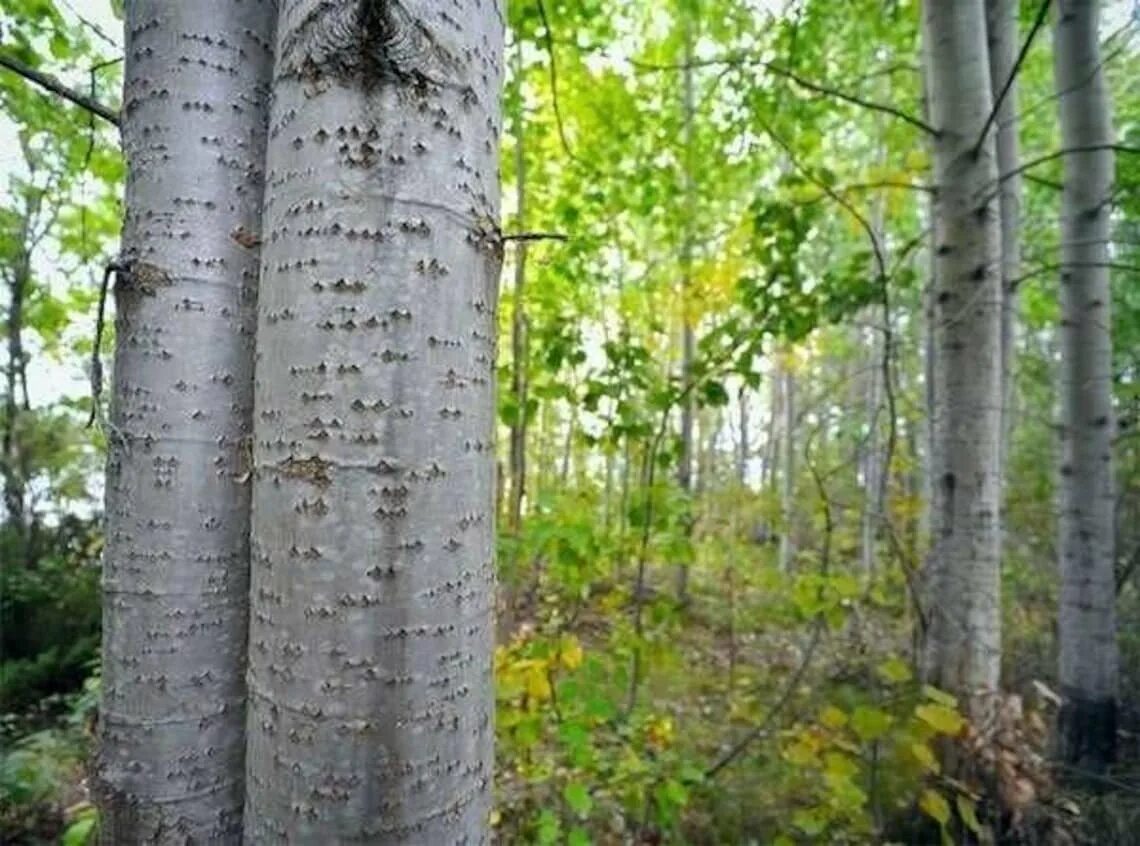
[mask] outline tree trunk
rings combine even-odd
[[[261,194],[274,12],[273,2],[135,0],[127,4],[123,142],[128,168],[121,263],[127,268],[116,283],[116,347],[108,443],[104,575],[101,740],[97,779],[103,843],[239,843],[241,835],[249,546],[248,465]]]
[[[510,488],[508,528],[512,535],[517,535],[520,529],[522,508],[526,484],[526,448],[528,383],[527,374],[529,361],[525,301],[527,258],[527,241],[523,239],[516,242],[513,309],[511,331],[512,367],[512,394],[516,406],[515,417],[510,426],[509,436]],[[517,92],[518,105],[512,127],[515,143],[517,225],[518,231],[526,231],[526,164],[524,138],[525,125],[523,87],[522,41],[516,39],[513,68]]]
[[[683,116],[683,191],[685,210],[680,258],[682,298],[682,380],[687,390],[681,406],[681,450],[676,478],[686,500],[685,534],[690,537],[692,530],[692,510],[695,403],[690,384],[695,352],[695,337],[689,314],[693,246],[692,223],[695,212],[695,189],[693,171],[694,105],[694,91],[692,58],[694,49],[693,23],[689,13],[684,13],[682,22],[683,32],[684,67],[682,72]],[[677,567],[677,601],[683,605],[688,601],[689,565],[682,561]]]
[[[3,483],[3,501],[6,513],[6,522],[17,535],[24,546],[23,555],[27,559],[28,521],[25,511],[26,499],[26,482],[25,463],[20,441],[20,428],[21,407],[18,397],[19,386],[26,378],[27,356],[23,346],[24,307],[29,285],[31,262],[27,250],[29,223],[27,217],[22,230],[19,251],[6,276],[9,299],[6,326],[7,361],[5,371],[5,384],[3,430],[0,436],[0,471]]]
[[[747,487],[747,476],[750,453],[749,412],[749,393],[746,385],[741,385],[738,392],[739,414],[739,436],[736,475],[738,483],[742,488]]]
[[[1059,5],[1055,33],[1055,84],[1058,95],[1063,149],[1088,149],[1065,155],[1062,205],[1061,338],[1060,392],[1062,413],[1061,439],[1059,541],[1061,577],[1059,674],[1064,702],[1059,721],[1059,751],[1064,761],[1099,774],[1114,759],[1118,661],[1115,623],[1113,429],[1109,255],[1111,198],[1114,178],[1113,134],[1108,93],[1102,71],[1098,38],[1098,7],[1095,0],[1063,0]]]
[[[880,465],[881,461],[878,422],[880,405],[880,385],[882,369],[880,334],[877,329],[872,329],[868,353],[864,400],[868,429],[862,452],[862,474],[863,490],[861,520],[861,564],[863,572],[872,573],[875,567],[875,553],[877,534],[883,504],[880,500]]]
[[[492,779],[492,611],[494,572],[494,335],[500,265],[498,154],[503,38],[502,10],[494,0],[455,0],[444,13],[425,1],[362,4],[353,0],[282,0],[278,31],[265,208],[267,238],[259,307],[253,499],[247,843],[486,843]]]
[[[998,685],[1000,668],[1000,588],[999,449],[1001,418],[1001,334],[1000,226],[994,193],[998,172],[992,128],[981,137],[992,103],[983,0],[923,4],[931,122],[939,133],[934,143],[936,270],[934,305],[936,479],[939,507],[935,516],[935,602],[931,602],[924,668],[928,682],[969,699],[969,708],[975,715]]]
[[[1002,306],[1001,311],[1001,372],[1002,394],[1001,455],[1004,482],[1004,466],[1008,457],[1013,418],[1015,338],[1018,306],[1018,279],[1021,273],[1020,230],[1022,184],[1020,175],[1015,173],[1020,160],[1018,134],[1017,99],[1018,82],[1014,77],[997,108],[996,119],[997,134],[996,145],[999,174],[1012,174],[1000,183],[1001,259]],[[1019,47],[1018,30],[1018,0],[986,0],[986,10],[991,88],[995,103],[1011,77]]]
[[[795,554],[794,531],[794,505],[796,462],[795,425],[796,421],[795,402],[795,378],[790,366],[783,370],[783,389],[782,408],[784,417],[783,426],[784,445],[783,452],[784,463],[782,475],[781,503],[782,529],[780,536],[779,559],[780,572],[789,572]]]

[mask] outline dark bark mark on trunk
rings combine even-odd
[[[428,86],[458,87],[450,82],[459,66],[458,60],[397,0],[325,0],[313,7],[305,19],[283,40],[280,76],[296,76],[314,84],[328,78],[349,85],[358,85],[367,91],[390,83],[423,92]]]

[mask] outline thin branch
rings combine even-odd
[[[101,351],[104,328],[107,297],[112,275],[127,272],[127,268],[119,262],[109,262],[105,269],[99,293],[89,376],[90,380],[92,405],[86,428],[90,428],[98,418],[104,380],[103,373]]]
[[[897,107],[864,99],[857,95],[806,79],[795,72],[778,64],[755,57],[746,55],[716,59],[699,60],[687,63],[671,64],[652,64],[629,60],[633,66],[642,70],[659,71],[671,71],[715,65],[758,65],[778,76],[785,78],[810,91],[835,98],[861,107],[891,115],[906,122],[932,136],[936,137],[940,134],[933,126]]]
[[[1017,76],[1031,46],[1039,30],[1044,23],[1052,0],[1042,0],[1038,13],[1024,41],[1008,77],[999,95],[994,102],[990,113],[982,128],[977,141],[972,150],[972,156],[977,157],[989,129],[996,118],[1003,102],[1011,88]]]
[[[0,67],[4,67],[20,76],[102,118],[116,127],[120,127],[120,118],[118,113],[101,103],[68,87],[51,75],[43,73],[11,57],[0,53]]]
[[[1109,150],[1119,153],[1140,155],[1140,147],[1114,143],[1107,144],[1094,144],[1071,147],[1055,151],[1024,162],[1012,170],[1000,175],[997,181],[999,185],[1033,168],[1065,156],[1071,154]]]
[[[545,6],[544,0],[535,0],[544,31],[544,40],[549,62],[549,76],[553,109],[560,142],[568,158],[575,162],[592,170],[588,165],[576,156],[571,147],[566,135],[559,102],[557,68],[552,29],[550,25]]]
[[[502,241],[531,242],[545,240],[551,240],[563,242],[569,241],[570,237],[564,233],[546,232],[522,232],[518,233],[506,234],[502,236]]]
[[[1044,264],[1033,270],[1025,273],[1010,282],[1011,288],[1015,288],[1027,280],[1044,274],[1069,268],[1103,268],[1125,272],[1140,273],[1140,265],[1115,262],[1092,262],[1068,262]]]

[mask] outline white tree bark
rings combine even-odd
[[[689,315],[689,300],[692,283],[693,240],[692,226],[695,209],[695,182],[693,170],[694,122],[694,70],[692,64],[694,47],[695,27],[689,13],[682,14],[684,68],[682,72],[683,152],[683,193],[685,213],[680,254],[682,314],[682,377],[686,388],[690,388],[691,376],[695,354],[695,333]],[[684,495],[687,509],[685,528],[686,536],[691,536],[694,509],[693,494],[694,434],[695,400],[690,389],[681,402],[681,447],[677,472],[678,483]],[[688,600],[689,567],[686,562],[677,564],[676,589],[678,603],[685,604]]]
[[[796,550],[794,535],[795,509],[794,497],[795,493],[796,455],[795,428],[796,419],[795,400],[795,376],[790,366],[782,369],[782,409],[784,417],[783,424],[783,458],[781,500],[781,509],[783,528],[780,535],[779,562],[780,572],[789,573]]]
[[[275,5],[267,0],[205,0],[199,3],[135,0],[126,4],[126,55],[122,138],[128,166],[122,260],[127,269],[116,285],[116,350],[108,443],[104,572],[103,679],[96,789],[101,807],[101,837],[107,843],[240,843],[243,787],[245,648],[248,616],[249,510],[248,455],[251,421],[254,326],[263,164]]]
[[[1109,258],[1111,196],[1114,178],[1113,133],[1108,91],[1102,72],[1098,36],[1098,4],[1093,0],[1061,0],[1057,10],[1054,66],[1063,148],[1088,150],[1065,155],[1062,205],[1061,342],[1060,394],[1062,407],[1059,536],[1061,583],[1059,631],[1060,677],[1064,701],[1059,724],[1060,753],[1067,762],[1099,772],[1114,758],[1118,657],[1115,621],[1113,431]]]
[[[282,0],[278,32],[268,162],[256,380],[246,835],[247,843],[473,844],[487,842],[492,776],[492,609],[494,573],[494,332],[502,243],[498,229],[503,20],[498,0],[459,0],[443,5],[424,0]]]
[[[983,0],[960,0],[924,3],[925,55],[931,121],[939,133],[934,143],[936,272],[934,303],[936,481],[939,507],[935,517],[934,580],[924,670],[930,682],[979,703],[977,695],[996,689],[1000,670],[1000,592],[999,457],[1001,394],[1001,335],[1000,224],[996,202],[997,162],[992,128],[979,140],[992,105]]]
[[[1017,98],[1018,84],[1015,76],[1005,91],[996,113],[997,136],[996,143],[999,174],[1011,174],[1000,183],[1002,313],[1001,330],[1002,427],[1001,432],[1002,482],[1011,439],[1014,404],[1014,364],[1016,348],[1015,337],[1019,297],[1017,287],[1021,269],[1020,243],[1022,180],[1016,172],[1020,159],[1018,133]],[[995,103],[1011,78],[1018,51],[1018,0],[986,0],[986,10],[991,87]]]

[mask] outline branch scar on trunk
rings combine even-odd
[[[352,85],[359,85],[367,91],[388,83],[423,91],[429,87],[466,88],[453,81],[462,69],[459,60],[398,0],[355,0],[351,2],[321,0],[282,42],[281,76],[295,76],[318,86],[329,79]]]

